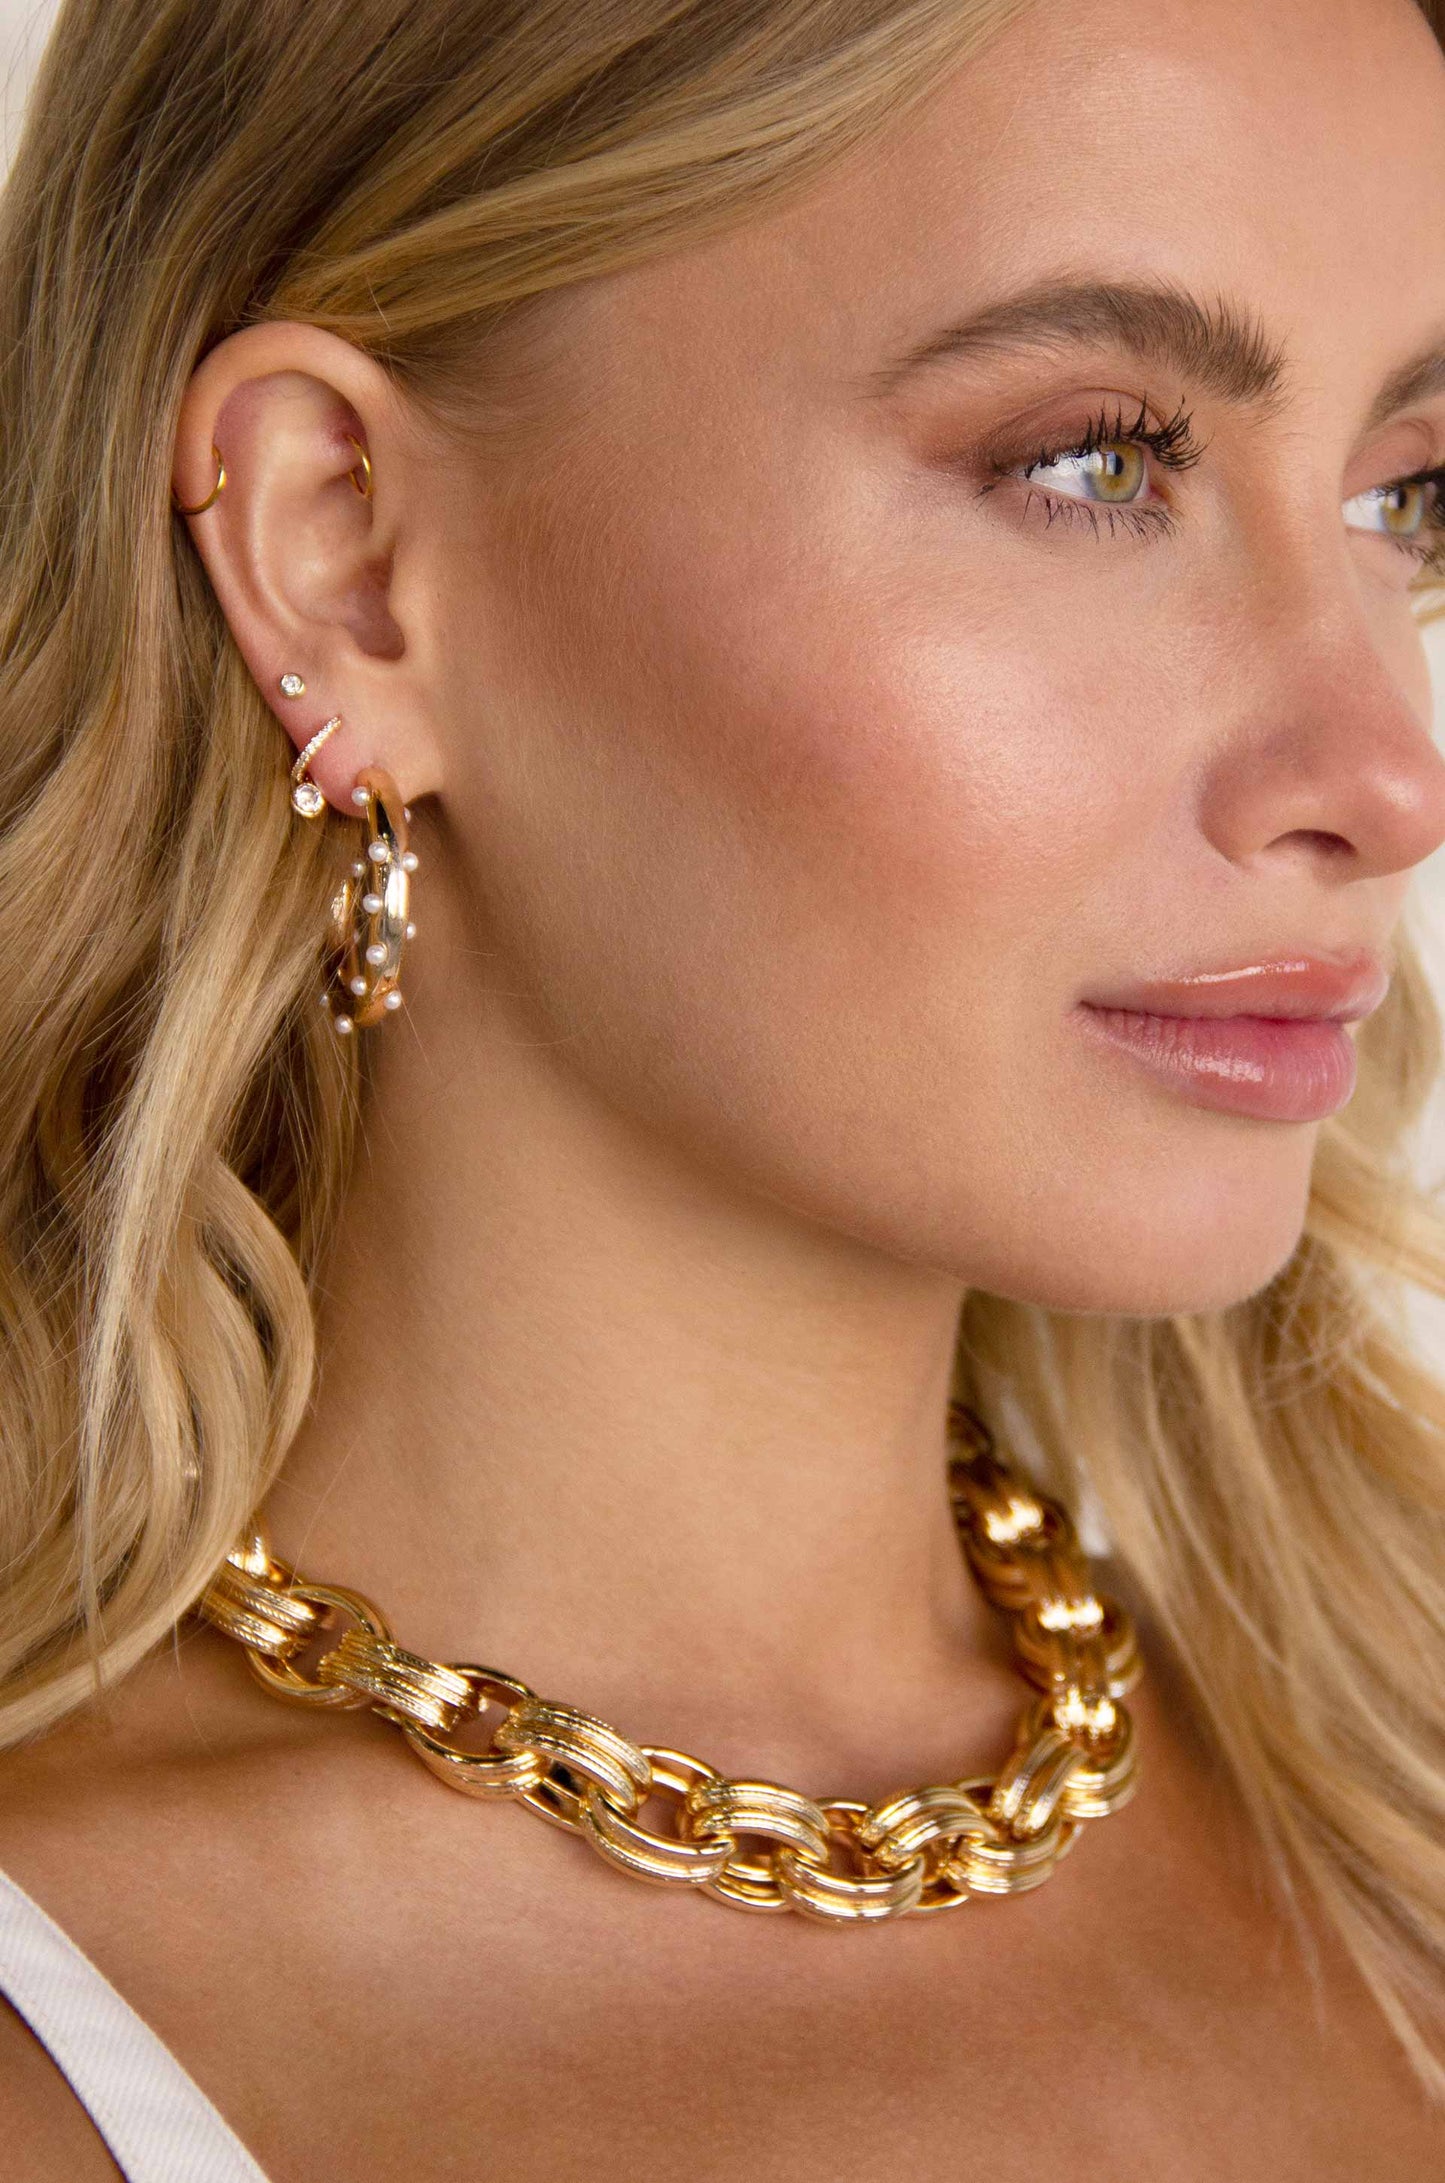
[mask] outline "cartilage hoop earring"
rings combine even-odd
[[[181,503],[172,486],[171,497],[175,511],[186,516],[194,516],[206,511],[217,501],[226,483],[226,469],[219,449],[213,441],[211,450],[216,466],[216,479],[208,495],[198,504],[187,506]]]
[[[348,475],[354,488],[360,496],[368,499],[372,497],[372,467],[368,454],[360,441],[354,435],[348,433],[344,436],[356,448],[359,459],[359,468],[364,474],[362,478],[358,479],[358,465],[354,465]]]
[[[342,724],[341,716],[335,713],[305,744],[291,769],[291,801],[298,814],[308,819],[319,817],[325,809],[325,795],[319,786],[307,776],[307,768],[312,757]]]
[[[359,772],[351,797],[363,820],[366,839],[363,854],[354,861],[331,904],[331,957],[328,980],[320,998],[339,1036],[375,1023],[403,1005],[399,982],[403,949],[416,930],[409,916],[411,878],[419,862],[409,845],[409,812],[390,773],[374,765]]]

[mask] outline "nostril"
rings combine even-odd
[[[1353,856],[1355,852],[1354,846],[1345,836],[1332,831],[1316,829],[1299,829],[1284,838],[1299,842],[1312,848],[1318,849],[1332,856]]]

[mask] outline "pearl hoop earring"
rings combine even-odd
[[[319,998],[337,1034],[343,1037],[378,1022],[403,1005],[400,978],[403,953],[416,928],[410,917],[410,887],[419,859],[409,845],[410,812],[389,772],[371,765],[358,773],[351,798],[362,818],[366,837],[364,854],[354,860],[331,905],[329,978]]]

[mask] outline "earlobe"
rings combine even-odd
[[[292,770],[293,794],[303,816],[319,815],[324,803],[346,812],[351,787],[364,765],[380,765],[414,797],[437,787],[427,690],[417,687],[418,667],[429,651],[398,624],[393,609],[392,574],[410,500],[398,395],[380,365],[353,345],[314,326],[274,322],[242,329],[207,354],[187,390],[179,425],[172,495],[238,647],[258,687],[300,754]],[[342,722],[385,723],[358,748],[357,732],[338,734]],[[311,690],[318,702],[297,705]]]

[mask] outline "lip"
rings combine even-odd
[[[1339,954],[1280,957],[1117,987],[1079,1001],[1078,1014],[1089,1032],[1128,1056],[1189,1104],[1277,1121],[1319,1121],[1340,1109],[1354,1092],[1356,1052],[1346,1027],[1370,1015],[1389,990],[1390,972],[1379,956],[1365,949]]]

